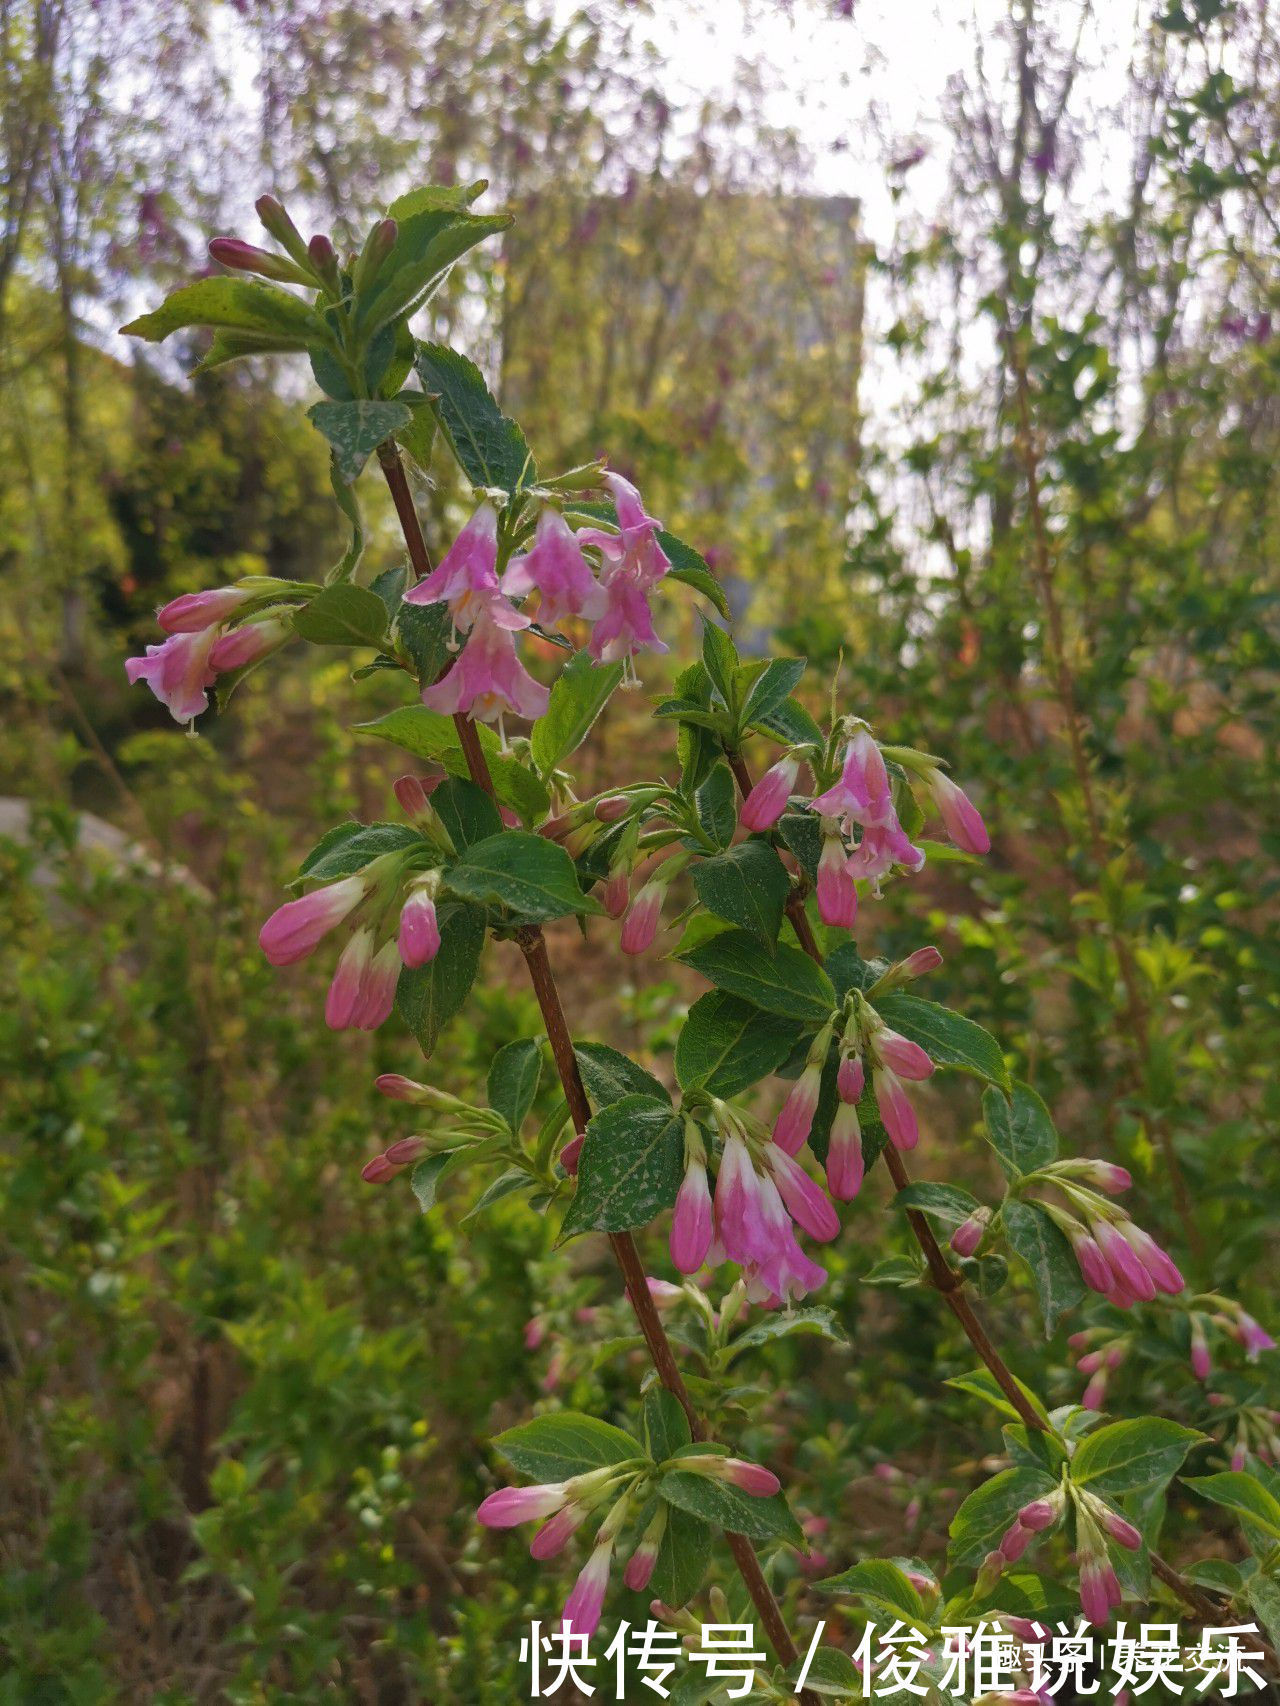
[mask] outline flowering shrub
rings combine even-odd
[[[920,1634],[925,1694],[941,1698],[946,1629],[994,1618],[1033,1641],[1041,1619],[1063,1616],[1066,1583],[1089,1624],[1165,1594],[1202,1622],[1271,1615],[1280,1490],[1271,1480],[1272,1422],[1244,1402],[1230,1471],[1188,1485],[1241,1515],[1257,1566],[1181,1573],[1156,1551],[1165,1491],[1204,1434],[1158,1415],[1101,1422],[1106,1377],[1129,1352],[1124,1331],[1088,1326],[1073,1340],[1090,1383],[1080,1403],[1052,1410],[1014,1376],[980,1320],[974,1299],[999,1288],[1011,1257],[1029,1271],[1048,1334],[1093,1291],[1118,1310],[1157,1306],[1185,1324],[1195,1377],[1208,1375],[1210,1329],[1257,1355],[1273,1342],[1229,1297],[1188,1293],[1179,1265],[1114,1199],[1132,1180],[1110,1161],[1062,1157],[1050,1112],[985,1028],[915,991],[942,958],[926,943],[898,960],[862,956],[848,931],[888,884],[906,883],[931,858],[973,861],[991,850],[981,814],[938,756],[877,738],[874,718],[834,708],[821,725],[800,696],[804,659],[740,657],[724,625],[728,605],[704,558],[649,514],[637,486],[601,461],[548,475],[464,354],[413,338],[408,322],[459,258],[507,222],[470,212],[475,190],[421,189],[395,202],[355,256],[303,236],[270,197],[258,209],[282,254],[219,238],[210,252],[232,274],[190,284],[126,330],[154,340],[195,324],[215,329],[203,367],[264,352],[305,352],[325,397],[309,414],[330,447],[334,490],[352,543],[321,586],[258,577],[172,602],[159,613],[167,639],[127,665],[185,725],[286,643],[358,648],[404,683],[406,703],[361,728],[422,765],[396,783],[397,819],[336,825],[313,848],[259,938],[270,963],[285,968],[341,939],[323,1016],[330,1029],[376,1029],[397,1013],[427,1058],[467,1000],[489,940],[511,940],[524,955],[544,1034],[510,1039],[492,1060],[485,1107],[401,1072],[378,1078],[384,1096],[432,1111],[429,1130],[391,1142],[362,1168],[371,1186],[407,1177],[424,1212],[445,1176],[466,1169],[476,1184],[473,1214],[518,1193],[570,1237],[606,1234],[652,1366],[631,1432],[587,1414],[550,1409],[492,1442],[526,1486],[498,1488],[477,1511],[490,1529],[538,1522],[530,1552],[551,1561],[587,1528],[591,1543],[563,1609],[572,1634],[595,1631],[615,1568],[672,1628],[684,1630],[721,1533],[777,1661],[756,1674],[754,1700],[787,1700],[800,1684],[833,1696],[862,1690],[857,1668],[838,1645],[801,1655],[759,1556],[805,1545],[779,1476],[711,1435],[733,1425],[730,1365],[742,1349],[829,1324],[812,1304],[828,1276],[812,1247],[836,1241],[871,1168],[883,1165],[919,1248],[891,1283],[931,1286],[969,1337],[981,1367],[953,1384],[1001,1414],[1009,1465],[977,1488],[955,1514],[946,1575],[916,1558],[862,1559],[820,1585],[857,1620],[890,1612]],[[570,1030],[542,926],[571,918],[626,955],[651,954],[667,919],[674,955],[707,983],[675,1040],[674,1092],[628,1056]],[[622,779],[581,798],[570,763],[618,689],[640,685],[641,654],[660,653],[671,603],[691,595],[706,605],[700,648],[653,710],[675,741],[669,775]],[[911,1181],[904,1156],[926,1146],[911,1089],[942,1070],[980,1081],[984,1132],[1007,1180],[1002,1201],[986,1205],[955,1185]],[[439,438],[476,504],[437,566],[430,561],[403,461],[429,464]],[[375,456],[403,529],[408,561],[363,585],[359,476]],[[647,1277],[636,1236],[660,1230],[683,1286]],[[525,1133],[549,1059],[559,1087],[549,1115]],[[662,1315],[689,1310],[699,1326],[669,1332]],[[877,1647],[862,1662],[874,1678],[893,1662]],[[770,761],[756,781],[747,758],[762,748]],[[1017,1566],[1045,1551],[1044,1575]],[[761,1323],[732,1334],[752,1306]]]

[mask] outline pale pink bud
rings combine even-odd
[[[986,854],[990,849],[990,839],[980,814],[960,787],[939,769],[934,769],[929,775],[929,784],[935,805],[952,840],[963,850],[973,854]]]
[[[1033,1537],[1033,1532],[1017,1521],[1003,1535],[999,1549],[1005,1560],[1010,1563],[1018,1561],[1025,1552]]]
[[[327,933],[348,916],[369,892],[363,874],[355,874],[280,906],[265,922],[259,933],[259,943],[269,961],[277,967],[297,962],[311,953]]]
[[[532,1521],[540,1521],[561,1509],[565,1502],[565,1483],[553,1483],[521,1487],[509,1487],[500,1489],[487,1496],[477,1510],[477,1519],[482,1525],[492,1528],[508,1528]]]
[[[390,1015],[393,1009],[401,967],[399,951],[394,941],[387,941],[373,958],[362,985],[359,1004],[352,1021],[357,1028],[367,1031],[377,1029]]]
[[[248,622],[221,635],[214,643],[209,658],[210,669],[218,673],[225,673],[244,668],[260,660],[281,646],[290,634],[289,624],[279,620],[267,619]]]
[[[212,259],[231,270],[248,272],[277,281],[296,283],[306,278],[299,268],[282,257],[237,238],[220,237],[209,241],[208,251]]]
[[[1008,1630],[1024,1644],[1031,1645],[1043,1645],[1049,1638],[1049,1631],[1041,1623],[1010,1615],[1004,1615],[1002,1620]]]
[[[666,886],[651,880],[643,886],[632,902],[623,924],[621,939],[622,951],[630,955],[637,955],[647,951],[654,941],[659,925]]]
[[[574,1635],[589,1636],[594,1633],[600,1621],[608,1580],[613,1548],[612,1541],[596,1546],[580,1574],[564,1606],[563,1621]]]
[[[816,891],[819,914],[825,924],[836,927],[851,928],[856,919],[857,905],[857,890],[853,879],[848,870],[848,859],[842,840],[837,836],[825,836],[818,864]]]
[[[373,956],[373,931],[365,926],[352,935],[338,960],[326,999],[325,1020],[330,1029],[340,1030],[354,1026],[361,1006],[365,978],[369,972]]]
[[[1081,1178],[1095,1189],[1114,1195],[1127,1191],[1132,1185],[1132,1177],[1128,1170],[1116,1164],[1099,1160],[1091,1160],[1081,1165],[1079,1172]]]
[[[1231,1462],[1232,1470],[1238,1472],[1245,1469],[1247,1461],[1247,1446],[1243,1440],[1237,1440],[1232,1453]]]
[[[763,1157],[789,1213],[799,1226],[817,1241],[828,1241],[837,1236],[840,1226],[839,1218],[824,1192],[792,1158],[774,1142],[764,1148]]]
[[[574,1502],[566,1505],[547,1520],[535,1536],[529,1547],[530,1555],[538,1561],[544,1561],[559,1553],[589,1514],[589,1506]]]
[[[606,797],[598,801],[594,809],[594,815],[598,821],[606,824],[616,822],[628,814],[631,803],[628,796],[620,794]]]
[[[434,899],[422,888],[414,888],[405,901],[400,914],[398,945],[400,957],[407,967],[418,967],[434,959],[439,950],[441,941]]]
[[[740,822],[745,831],[760,832],[770,829],[780,818],[785,810],[800,767],[794,759],[785,758],[772,765],[752,788],[741,808]]]
[[[918,949],[901,961],[896,969],[900,978],[915,979],[936,969],[943,963],[943,956],[936,946],[929,945]]]
[[[430,820],[431,816],[429,794],[443,778],[421,778],[411,773],[398,777],[393,784],[393,790],[398,803],[407,816],[413,821]]]
[[[765,1467],[732,1457],[715,1460],[721,1464],[720,1477],[747,1494],[757,1497],[769,1497],[781,1490],[778,1477]]]
[[[1055,1500],[1047,1498],[1040,1498],[1030,1501],[1019,1510],[1018,1517],[1019,1524],[1035,1533],[1042,1532],[1052,1526],[1057,1517],[1059,1506]]]
[[[669,1307],[682,1299],[684,1295],[684,1288],[653,1276],[646,1276],[646,1284],[648,1291],[656,1306],[660,1308]]]
[[[421,1158],[428,1150],[430,1146],[426,1138],[418,1135],[414,1135],[393,1142],[386,1150],[386,1158],[397,1166],[404,1166]]]
[[[624,867],[611,872],[600,886],[600,900],[608,916],[615,919],[621,918],[627,910],[630,900],[630,872]]]
[[[882,1028],[875,1033],[875,1049],[883,1063],[900,1077],[914,1081],[926,1080],[934,1072],[934,1064],[923,1048],[916,1043],[887,1028]]]
[[[562,1149],[558,1159],[565,1172],[570,1176],[576,1175],[580,1155],[584,1140],[584,1134],[576,1134]]]
[[[1105,1372],[1100,1372],[1089,1381],[1082,1396],[1082,1407],[1092,1411],[1098,1411],[1102,1409],[1105,1400],[1107,1377]]]
[[[1192,1371],[1197,1379],[1205,1381],[1209,1378],[1212,1371],[1211,1357],[1203,1330],[1197,1322],[1193,1323],[1190,1360]]]
[[[665,1504],[659,1504],[658,1510],[646,1529],[629,1560],[624,1571],[624,1584],[632,1591],[640,1592],[647,1588],[654,1570],[667,1523],[667,1512]]]
[[[1104,1356],[1100,1350],[1087,1353],[1078,1358],[1076,1365],[1079,1372],[1087,1376],[1091,1376],[1104,1366]]]
[[[546,1330],[545,1325],[541,1318],[534,1316],[526,1323],[523,1334],[523,1342],[526,1350],[534,1352],[540,1347],[545,1337]]]
[[[843,1101],[835,1112],[829,1137],[826,1170],[828,1188],[832,1196],[841,1201],[852,1201],[860,1190],[864,1175],[864,1160],[859,1122],[855,1103]]]
[[[1093,1290],[1105,1295],[1112,1290],[1114,1277],[1096,1241],[1081,1227],[1068,1233],[1085,1283]]]
[[[670,1253],[673,1264],[682,1273],[693,1273],[704,1263],[712,1239],[713,1231],[712,1201],[705,1166],[700,1160],[691,1160],[688,1164],[675,1202],[670,1233]]]
[[[1094,1506],[1094,1513],[1101,1527],[1116,1543],[1129,1550],[1135,1551],[1141,1548],[1142,1538],[1140,1531],[1130,1522],[1120,1514],[1104,1506]]]
[[[882,1122],[894,1146],[901,1150],[911,1150],[917,1145],[919,1133],[915,1110],[901,1083],[888,1067],[880,1067],[873,1071],[873,1087]]]
[[[396,1176],[400,1169],[383,1154],[373,1158],[361,1168],[361,1177],[366,1183],[383,1183]]]
[[[1180,1271],[1170,1257],[1144,1230],[1130,1221],[1122,1228],[1124,1237],[1159,1290],[1169,1295],[1176,1295],[1184,1289],[1185,1281]]]
[[[1093,1225],[1093,1235],[1115,1277],[1130,1292],[1141,1301],[1149,1301],[1155,1297],[1157,1288],[1154,1280],[1126,1238],[1117,1227],[1106,1221],[1095,1221]]]
[[[244,603],[254,596],[254,591],[229,586],[180,596],[165,604],[157,613],[157,622],[167,633],[192,632],[225,622]]]
[[[818,1104],[821,1082],[821,1065],[811,1064],[804,1068],[790,1090],[776,1119],[772,1134],[774,1143],[790,1156],[796,1154],[809,1136]]]
[[[861,1056],[855,1053],[841,1054],[837,1076],[837,1090],[840,1097],[845,1103],[856,1104],[860,1101],[865,1085],[865,1072]]]
[[[963,1258],[972,1257],[979,1247],[991,1218],[991,1211],[984,1207],[976,1210],[955,1230],[950,1240],[950,1246],[955,1253]]]
[[[374,1087],[383,1095],[395,1100],[413,1103],[425,1102],[429,1099],[425,1092],[425,1087],[401,1074],[388,1073],[378,1076],[374,1082]]]

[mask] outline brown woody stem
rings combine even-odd
[[[581,1137],[592,1115],[541,927],[521,926],[516,939],[528,969],[575,1132]],[[661,1384],[680,1402],[695,1441],[707,1441],[710,1437],[704,1421],[694,1408],[651,1295],[639,1250],[630,1231],[609,1234],[613,1252],[623,1277],[627,1295]],[[800,1655],[749,1538],[726,1530],[726,1541],[779,1662],[790,1668]],[[420,579],[431,572],[431,563],[399,453],[390,443],[382,445],[378,455],[402,529],[414,574]],[[453,720],[472,781],[490,796],[494,794],[493,780],[473,721],[460,713]],[[812,1695],[804,1691],[805,1706],[817,1706]]]

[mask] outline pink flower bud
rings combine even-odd
[[[856,1104],[860,1101],[865,1085],[865,1073],[861,1056],[855,1053],[841,1054],[837,1076],[837,1092],[845,1103]]]
[[[818,865],[816,890],[819,915],[824,923],[832,927],[851,928],[855,921],[857,910],[857,892],[855,882],[848,870],[848,857],[840,836],[829,835],[824,838]]]
[[[963,1258],[972,1257],[981,1243],[991,1218],[991,1211],[984,1207],[976,1210],[956,1229],[950,1240],[950,1246],[955,1253]]]
[[[1087,1376],[1097,1373],[1104,1365],[1104,1357],[1102,1351],[1092,1351],[1078,1358],[1076,1365],[1079,1372]]]
[[[840,1201],[851,1201],[859,1194],[864,1176],[864,1162],[860,1126],[855,1103],[843,1101],[836,1110],[829,1136],[826,1169],[828,1188],[832,1196]]]
[[[414,1135],[393,1142],[386,1151],[386,1158],[397,1166],[407,1165],[421,1158],[428,1150],[430,1146],[425,1137]]]
[[[336,281],[338,276],[338,260],[337,253],[330,239],[321,233],[311,238],[307,247],[310,261],[317,274],[327,282]]]
[[[763,1157],[790,1215],[810,1236],[819,1241],[828,1241],[837,1236],[840,1228],[839,1218],[824,1192],[792,1158],[774,1142],[765,1146]]]
[[[915,951],[900,962],[896,969],[901,979],[915,979],[936,969],[943,963],[943,956],[935,946],[925,946]]]
[[[1093,1238],[1081,1227],[1068,1233],[1080,1267],[1083,1280],[1089,1288],[1106,1296],[1112,1288],[1114,1277],[1102,1252]]]
[[[677,1270],[686,1274],[695,1272],[704,1262],[711,1243],[713,1232],[712,1202],[705,1165],[700,1160],[689,1160],[674,1206],[670,1235],[670,1256]]]
[[[570,1176],[576,1175],[580,1154],[584,1140],[584,1134],[576,1134],[562,1149],[558,1159],[565,1172]]]
[[[398,803],[407,816],[414,822],[430,818],[429,792],[444,778],[423,779],[411,773],[398,777],[393,784],[393,790]]]
[[[715,1459],[723,1466],[719,1472],[719,1476],[749,1495],[756,1497],[769,1497],[779,1492],[781,1484],[776,1475],[764,1467],[736,1458],[731,1457]]]
[[[1082,1407],[1096,1412],[1102,1409],[1105,1399],[1107,1379],[1105,1372],[1100,1372],[1089,1381],[1082,1396]]]
[[[535,1536],[529,1547],[530,1555],[538,1561],[544,1561],[559,1553],[589,1514],[588,1505],[574,1502],[566,1505],[547,1520]]]
[[[405,967],[418,967],[434,959],[440,948],[441,940],[434,900],[424,887],[413,888],[403,905],[400,915],[398,942],[399,953]]]
[[[659,925],[666,885],[651,880],[643,886],[632,902],[623,925],[621,936],[622,951],[630,955],[638,955],[648,950],[654,941]]]
[[[259,942],[269,962],[278,967],[297,962],[310,954],[328,932],[349,915],[367,895],[368,887],[363,874],[355,874],[280,906],[263,925],[259,934]]]
[[[420,1103],[429,1100],[424,1093],[425,1087],[403,1075],[390,1073],[381,1075],[375,1079],[374,1086],[380,1093],[391,1099],[412,1103]]]
[[[685,1293],[682,1287],[652,1276],[646,1276],[646,1286],[657,1307],[662,1308],[671,1306],[684,1297]]]
[[[1193,1329],[1190,1360],[1192,1371],[1196,1378],[1202,1382],[1208,1380],[1212,1371],[1212,1363],[1207,1343],[1202,1330]]]
[[[893,1071],[886,1067],[879,1067],[873,1071],[873,1087],[882,1122],[894,1146],[901,1150],[911,1150],[917,1145],[919,1135],[917,1119],[912,1103]]]
[[[1136,1551],[1142,1546],[1142,1537],[1140,1531],[1130,1522],[1118,1513],[1105,1506],[1094,1506],[1094,1513],[1103,1529],[1116,1543],[1129,1550]]]
[[[384,1155],[379,1155],[365,1164],[361,1170],[361,1177],[366,1183],[384,1183],[396,1176],[400,1169]]]
[[[772,1135],[774,1143],[789,1155],[795,1155],[809,1136],[818,1104],[821,1082],[821,1065],[811,1064],[805,1067],[789,1092],[775,1122]]]
[[[973,854],[986,854],[990,849],[990,839],[981,816],[963,791],[939,769],[934,769],[929,775],[929,784],[935,805],[951,838],[960,849]]]
[[[1106,1221],[1094,1221],[1092,1230],[1095,1240],[1117,1280],[1138,1299],[1148,1302],[1155,1297],[1157,1288],[1155,1282],[1125,1236],[1116,1226]]]
[[[1025,1527],[1020,1522],[1016,1522],[1005,1531],[1000,1544],[999,1551],[1008,1564],[1018,1561],[1025,1552],[1033,1537],[1033,1531]]]
[[[617,822],[627,815],[631,804],[628,796],[620,794],[606,797],[598,801],[594,809],[594,815],[599,822],[607,824]]]
[[[1180,1271],[1170,1257],[1144,1230],[1130,1221],[1122,1229],[1124,1238],[1133,1250],[1156,1287],[1168,1295],[1177,1295],[1185,1288],[1185,1281]]]
[[[882,1028],[875,1033],[874,1047],[882,1062],[900,1077],[914,1081],[921,1081],[931,1076],[934,1070],[934,1064],[923,1048],[888,1028]]]
[[[666,1506],[660,1503],[657,1512],[647,1527],[628,1562],[624,1572],[624,1583],[630,1591],[642,1592],[648,1585],[653,1573],[668,1520]]]
[[[240,627],[222,634],[215,642],[210,653],[210,668],[217,673],[225,673],[244,668],[259,661],[281,646],[289,636],[291,629],[284,621],[273,619],[247,622]]]
[[[545,1324],[540,1318],[535,1316],[526,1323],[523,1334],[523,1341],[525,1349],[534,1353],[541,1345],[545,1337],[546,1330]]]
[[[249,272],[272,280],[295,283],[305,281],[305,276],[296,265],[275,254],[237,238],[219,237],[209,242],[208,251],[211,257],[221,265],[232,270]]]
[[[1059,1502],[1048,1498],[1040,1498],[1030,1501],[1019,1510],[1018,1519],[1020,1524],[1034,1533],[1040,1533],[1052,1526],[1058,1516]]]
[[[234,586],[229,586],[201,592],[182,595],[166,603],[157,613],[157,622],[168,633],[191,632],[224,622],[246,602],[254,596],[254,592]]]
[[[355,1027],[367,1031],[377,1029],[390,1015],[393,1009],[401,968],[399,951],[394,941],[387,941],[373,958],[362,984],[359,1004],[352,1021]]]
[[[752,788],[742,806],[740,820],[742,827],[749,832],[761,832],[772,828],[784,813],[799,770],[797,760],[785,758],[772,765]]]
[[[486,1497],[477,1511],[477,1519],[482,1525],[492,1528],[508,1528],[532,1521],[540,1521],[560,1510],[565,1502],[565,1483],[553,1483],[521,1487],[510,1487],[499,1489]]]
[[[615,919],[621,918],[627,910],[630,900],[630,872],[624,867],[611,871],[600,887],[600,900],[608,916]]]
[[[338,960],[326,999],[325,1020],[330,1029],[339,1030],[354,1026],[361,1006],[364,984],[373,959],[373,931],[367,925],[352,935]]]
[[[1090,1160],[1080,1167],[1080,1177],[1095,1189],[1114,1195],[1127,1191],[1132,1185],[1132,1177],[1128,1170],[1116,1164],[1099,1160]]]
[[[1247,1311],[1239,1309],[1235,1335],[1246,1352],[1249,1361],[1254,1361],[1261,1352],[1276,1348],[1276,1340]]]
[[[595,1632],[601,1617],[613,1550],[612,1541],[595,1547],[587,1563],[583,1568],[564,1606],[563,1622],[574,1635],[589,1636]]]

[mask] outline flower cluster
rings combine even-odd
[[[340,954],[326,999],[325,1020],[331,1029],[376,1029],[391,1015],[401,968],[422,966],[435,957],[441,941],[435,903],[440,883],[439,860],[453,849],[444,825],[430,806],[425,787],[417,778],[407,777],[396,783],[396,794],[423,833],[420,844],[377,856],[359,871],[330,881],[279,907],[262,926],[258,940],[269,962],[280,968],[307,958],[328,934],[349,919],[360,917]]]
[[[1118,1308],[1129,1308],[1139,1301],[1150,1302],[1160,1292],[1173,1296],[1184,1290],[1183,1275],[1166,1252],[1118,1206],[1098,1192],[1117,1193],[1129,1188],[1132,1178],[1122,1166],[1095,1160],[1067,1160],[1053,1163],[1026,1178],[1022,1187],[1051,1217],[1070,1242],[1086,1284]],[[1041,1185],[1052,1185],[1067,1199],[1067,1208],[1043,1196]]]
[[[857,911],[857,881],[869,882],[874,890],[895,866],[918,872],[925,862],[925,853],[912,843],[901,822],[884,753],[864,723],[852,719],[845,726],[846,736],[839,775],[832,785],[803,803],[820,818],[822,841],[817,868],[816,894],[819,914],[827,925],[852,927]],[[959,787],[947,777],[939,760],[907,748],[886,748],[902,773],[918,780],[956,845],[974,854],[989,852],[990,840],[979,813]],[[762,776],[744,801],[739,820],[746,831],[759,832],[772,828],[787,810],[799,772],[799,756],[789,752]]]
[[[587,649],[598,662],[629,661],[637,650],[666,651],[654,632],[649,596],[671,566],[656,539],[660,524],[646,513],[638,491],[619,474],[605,473],[602,480],[613,498],[618,521],[617,533],[590,526],[575,533],[559,511],[546,502],[540,510],[530,550],[510,558],[500,576],[501,528],[497,511],[487,498],[475,511],[437,568],[403,595],[411,605],[447,605],[456,637],[466,638],[454,662],[441,679],[423,688],[422,701],[432,710],[493,722],[509,712],[526,719],[538,718],[547,708],[549,690],[530,675],[516,652],[515,635],[533,626],[533,617],[512,601],[537,595],[537,618],[540,629],[576,616],[594,624]],[[584,554],[584,546],[599,555],[601,568],[598,579]]]
[[[208,708],[208,691],[221,676],[250,667],[283,645],[291,633],[290,623],[276,602],[233,627],[233,623],[251,602],[282,596],[276,583],[265,577],[250,577],[237,584],[175,598],[157,612],[157,621],[168,636],[160,645],[148,645],[143,656],[127,659],[125,667],[129,683],[145,682],[178,723],[189,724]]]
[[[508,1528],[535,1521],[541,1524],[530,1546],[530,1554],[541,1562],[556,1556],[588,1518],[605,1506],[609,1508],[598,1528],[587,1563],[582,1568],[564,1606],[563,1619],[573,1634],[590,1636],[599,1624],[614,1557],[627,1521],[646,1506],[653,1465],[637,1460],[594,1470],[565,1481],[497,1490],[484,1500],[476,1513],[480,1524],[492,1528]],[[679,1471],[721,1480],[754,1497],[771,1497],[781,1486],[773,1472],[744,1460],[708,1451],[679,1456]],[[659,1500],[656,1511],[636,1538],[623,1573],[624,1584],[633,1591],[644,1591],[652,1577],[667,1524],[667,1504]]]
[[[1113,1333],[1109,1328],[1100,1327],[1081,1330],[1071,1335],[1067,1343],[1077,1354],[1075,1368],[1089,1379],[1080,1402],[1084,1407],[1096,1411],[1103,1409],[1110,1376],[1120,1368],[1127,1358],[1131,1347],[1131,1335]]]
[[[1123,1596],[1109,1552],[1108,1541],[1133,1552],[1142,1547],[1142,1534],[1129,1520],[1098,1496],[1069,1482],[1047,1494],[1031,1500],[1021,1507],[995,1550],[989,1553],[979,1569],[976,1588],[979,1593],[990,1593],[1006,1568],[1019,1561],[1031,1544],[1058,1524],[1064,1514],[1069,1496],[1074,1511],[1081,1611],[1088,1623],[1103,1624],[1109,1620],[1112,1608],[1120,1604]]]

